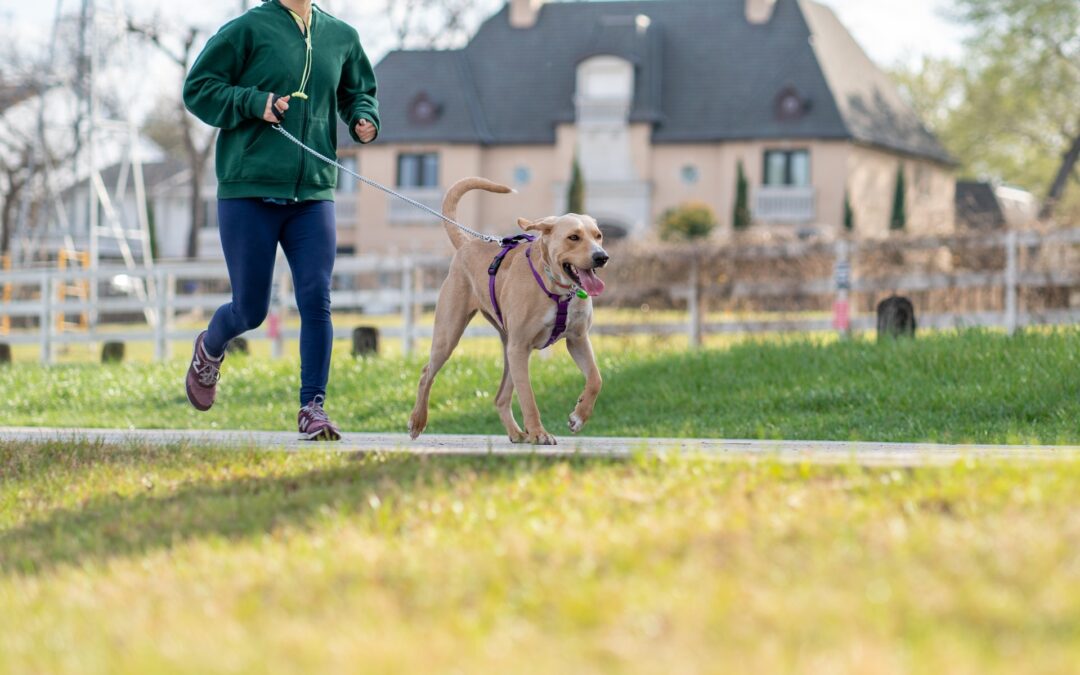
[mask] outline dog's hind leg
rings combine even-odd
[[[510,374],[509,362],[506,351],[506,340],[504,336],[503,341],[504,367],[501,381],[495,399],[495,404],[503,424],[511,441],[515,443],[519,443],[525,441],[525,435],[514,417],[512,406],[513,384]]]
[[[566,342],[568,351],[586,379],[584,390],[568,420],[569,429],[576,434],[581,429],[591,416],[595,402],[600,392],[602,384],[602,379],[596,363],[594,354],[589,336],[585,335],[567,335]]]
[[[433,336],[429,361],[423,368],[419,381],[416,401],[409,422],[410,437],[415,439],[423,432],[427,423],[430,390],[437,373],[446,362],[457,345],[465,329],[477,310],[472,306],[467,279],[453,267],[440,291],[439,298],[436,305]]]

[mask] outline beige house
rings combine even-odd
[[[722,222],[717,237],[731,233],[738,164],[748,178],[753,227],[829,237],[841,228],[847,194],[859,237],[887,237],[898,170],[906,172],[907,232],[944,231],[954,227],[954,183],[949,156],[828,9],[810,0],[650,0],[546,3],[542,0],[511,0],[459,51],[392,51],[377,67],[383,124],[379,140],[368,148],[342,147],[341,154],[364,174],[436,208],[446,188],[461,176],[480,175],[516,187],[518,195],[471,194],[461,203],[460,220],[488,233],[512,234],[518,216],[538,217],[566,211],[567,188],[575,156],[584,176],[587,212],[595,216],[611,236],[647,236],[664,210],[692,200],[710,204]],[[357,197],[357,226],[342,229],[341,244],[363,252],[444,252],[450,247],[437,219],[366,187]],[[343,177],[342,193],[355,193],[355,187]]]

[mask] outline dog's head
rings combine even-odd
[[[586,215],[567,214],[532,221],[522,218],[518,220],[519,226],[526,232],[539,234],[538,243],[552,272],[560,275],[579,286],[591,296],[598,296],[604,289],[604,284],[596,274],[596,270],[605,266],[609,260],[609,256],[602,246],[603,236],[594,218]]]

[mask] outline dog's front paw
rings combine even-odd
[[[534,445],[557,445],[556,438],[544,430],[535,433],[529,432],[526,439],[527,442]]]
[[[416,439],[424,430],[426,426],[426,419],[421,420],[416,415],[410,416],[409,425],[409,435],[411,439]]]
[[[576,434],[582,429],[585,424],[585,420],[580,417],[576,412],[570,414],[568,421],[568,425],[571,432]]]

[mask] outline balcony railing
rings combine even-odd
[[[392,198],[388,202],[388,223],[394,225],[434,225],[440,223],[439,219],[401,200]],[[397,192],[437,211],[441,209],[443,197],[443,191],[439,188],[398,188]]]
[[[769,223],[805,223],[814,221],[816,217],[816,207],[815,188],[808,186],[762,186],[756,189],[753,211],[753,215],[756,220]]]
[[[358,223],[358,192],[347,193],[338,191],[335,195],[335,212],[336,224],[339,229],[346,229],[355,228]]]

